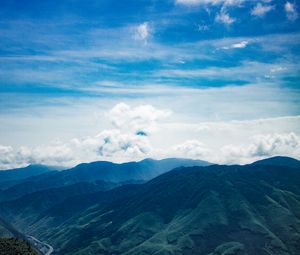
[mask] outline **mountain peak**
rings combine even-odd
[[[284,156],[276,156],[269,158],[260,160],[253,163],[251,164],[258,165],[275,165],[279,166],[296,167],[300,167],[300,161],[296,159],[290,157]]]

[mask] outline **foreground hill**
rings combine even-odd
[[[21,240],[13,238],[0,238],[0,255],[38,255],[39,253],[33,248],[29,245],[29,243],[23,240]]]
[[[161,160],[146,159],[139,162],[131,162],[120,164],[110,162],[102,161],[81,164],[73,168],[62,171],[52,171],[25,179],[21,182],[6,189],[0,192],[0,201],[6,201],[19,198],[25,195],[41,190],[61,187],[84,182],[104,181],[108,183],[122,183],[143,182],[151,179],[161,174],[181,166],[206,166],[211,164],[205,161],[185,159],[170,158]]]
[[[46,240],[55,248],[55,254],[73,255],[86,254],[202,254],[216,255],[225,254],[239,255],[243,254],[276,255],[295,255],[300,253],[300,168],[286,166],[281,162],[279,166],[273,164],[254,164],[243,166],[218,166],[179,168],[164,174],[144,184],[127,185],[107,191],[103,191],[71,197],[43,211],[36,210],[37,218],[25,218],[26,205],[22,206],[22,214],[15,209],[16,204],[8,203],[2,206],[1,212],[23,231]],[[31,209],[30,214],[35,213]]]
[[[28,242],[24,240],[25,238],[24,236],[15,229],[11,225],[0,218],[0,255],[16,255],[20,254],[21,255],[38,255],[38,253],[35,249],[30,246]]]

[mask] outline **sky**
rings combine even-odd
[[[149,158],[182,157],[206,160],[221,164],[244,164],[263,158],[279,155],[285,155],[300,159],[300,2],[281,0],[131,0],[124,1],[110,0],[26,0],[2,0],[0,11],[0,169],[8,169],[37,163],[64,166],[72,166],[79,163],[100,160],[122,162]]]

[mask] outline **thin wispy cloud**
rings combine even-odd
[[[215,20],[216,22],[226,24],[224,25],[229,25],[233,24],[236,20],[236,19],[230,16],[225,9],[223,9],[216,15]]]
[[[224,46],[221,48],[225,50],[232,49],[239,49],[246,48],[248,46],[249,42],[250,41],[240,41],[242,42],[232,44],[232,45],[228,46]]]
[[[178,4],[191,6],[196,5],[218,5],[223,4],[229,6],[238,6],[244,2],[246,0],[176,0],[177,5]]]
[[[251,15],[259,17],[263,17],[269,12],[273,10],[274,10],[275,6],[273,5],[268,5],[260,3],[256,3],[258,4],[251,10]]]

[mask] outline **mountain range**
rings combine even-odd
[[[170,158],[161,160],[146,159],[138,162],[130,162],[121,164],[111,163],[113,162],[100,161],[80,164],[70,169],[58,172],[56,168],[39,165],[28,166],[27,168],[2,171],[7,176],[4,180],[6,187],[2,186],[2,191],[0,190],[0,201],[16,199],[30,193],[41,190],[66,186],[82,182],[90,182],[103,181],[103,186],[108,188],[113,187],[119,184],[138,182],[144,182],[172,169],[181,166],[206,166],[212,164],[206,161],[185,159]],[[8,180],[15,180],[14,186],[13,184],[5,182]],[[30,171],[25,179],[26,174],[22,172]],[[15,174],[19,179],[12,178]],[[22,179],[19,177],[22,174]],[[1,190],[1,181],[0,183],[0,188]]]
[[[176,159],[169,159],[158,161],[148,159],[135,163],[115,164],[108,162],[96,162],[89,164],[82,164],[68,170],[45,173],[24,179],[24,183],[46,183],[47,178],[50,184],[41,189],[22,193],[16,198],[4,199],[0,205],[0,216],[27,236],[31,235],[46,241],[54,247],[54,254],[75,255],[84,254],[173,254],[238,255],[246,254],[275,255],[295,255],[300,253],[300,161],[286,157],[274,157],[242,166],[213,165],[207,162]],[[18,188],[21,183],[9,188]],[[55,179],[58,185],[53,185]]]

